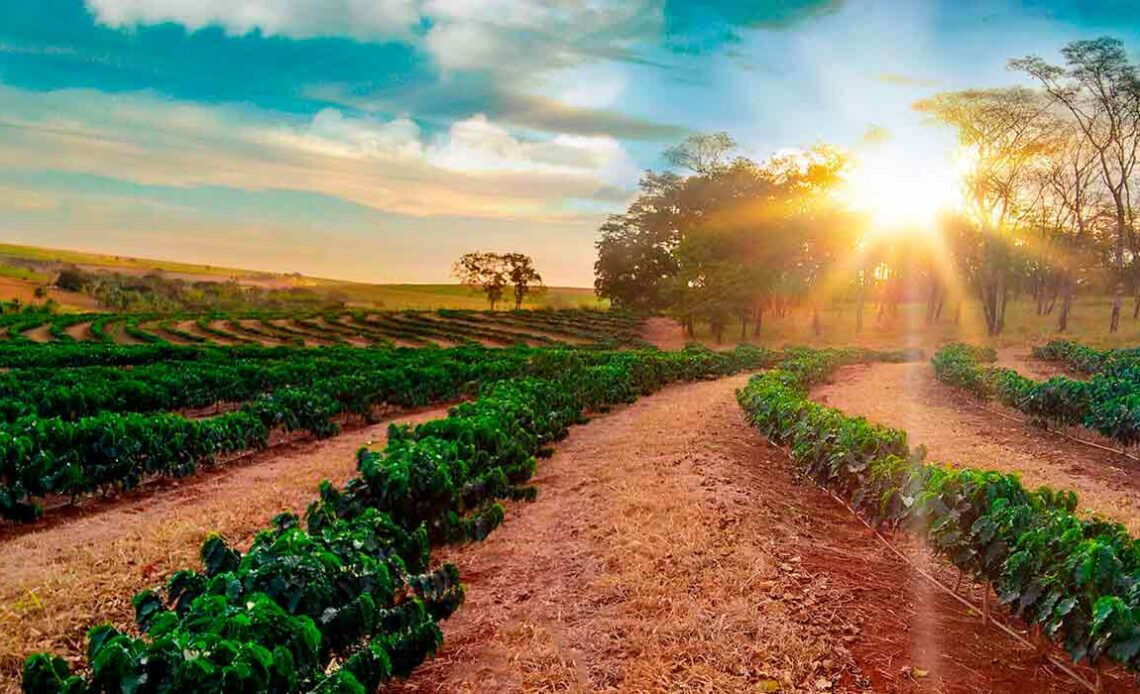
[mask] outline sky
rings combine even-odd
[[[453,260],[473,249],[530,253],[549,286],[590,286],[598,225],[633,199],[643,170],[663,168],[662,151],[690,133],[728,131],[753,158],[824,142],[848,148],[904,193],[936,198],[953,185],[948,162],[954,138],[910,109],[913,101],[941,91],[1028,83],[1004,67],[1008,59],[1035,53],[1053,61],[1066,41],[1110,34],[1140,51],[1140,26],[1133,0],[866,0],[803,0],[740,2],[729,0],[0,0],[0,241],[377,282],[447,282]]]

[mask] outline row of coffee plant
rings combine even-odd
[[[244,402],[281,387],[302,385],[323,379],[364,372],[385,374],[376,382],[377,390],[386,390],[392,398],[403,399],[401,371],[413,368],[471,369],[476,376],[489,363],[486,349],[468,346],[446,350],[383,350],[334,348],[315,350],[279,348],[268,354],[250,355],[249,351],[213,350],[199,359],[158,361],[140,364],[128,369],[107,366],[22,368],[0,373],[0,422],[12,422],[28,416],[74,420],[106,412],[158,412]],[[517,349],[501,357],[506,360],[523,358]]]
[[[193,419],[171,412],[103,411],[76,419],[30,415],[0,425],[0,517],[28,521],[41,515],[41,499],[52,496],[72,500],[85,494],[131,489],[150,476],[183,477],[230,454],[264,448],[272,431],[303,432],[322,438],[337,433],[339,418],[350,414],[369,421],[380,407],[405,408],[450,401],[472,394],[480,384],[534,373],[548,358],[537,349],[521,347],[503,350],[463,347],[447,350],[388,350],[294,351],[283,362],[264,360],[264,374],[275,374],[276,383],[263,381],[256,365],[243,372],[250,380],[240,394],[249,398],[239,409],[210,417]],[[43,406],[78,407],[83,397],[90,397],[94,404],[109,406],[133,395],[150,374],[154,386],[164,378],[185,387],[202,374],[236,374],[233,364],[199,361],[181,363],[187,373],[170,372],[160,364],[135,367],[104,391],[93,378],[94,391],[87,391],[83,374],[91,370],[108,375],[100,366],[75,369],[78,386],[67,388],[68,377],[55,384],[49,378]],[[150,404],[191,404],[188,391],[150,396]],[[203,401],[237,395],[223,380]],[[600,351],[593,358],[619,358]],[[41,370],[30,370],[34,381]],[[7,375],[19,379],[20,370]],[[142,395],[136,405],[147,404]],[[143,373],[142,382],[132,377]]]
[[[804,352],[770,372],[755,377],[737,395],[750,420],[768,438],[789,450],[795,467],[846,500],[870,522],[918,532],[932,548],[965,573],[990,584],[1012,613],[1039,627],[1043,633],[1063,645],[1074,660],[1115,661],[1133,669],[1140,665],[1140,594],[1135,577],[1140,575],[1140,545],[1121,525],[1076,513],[1077,498],[1072,492],[1024,488],[1015,475],[925,463],[921,451],[909,449],[905,432],[877,425],[808,400],[808,388],[850,358],[838,352]],[[976,373],[954,366],[952,379],[963,385],[975,382]],[[956,345],[951,352],[977,359],[977,351]]]
[[[368,346],[402,346],[447,345],[468,342],[508,346],[520,342],[536,346],[568,341],[591,343],[606,347],[644,344],[639,335],[641,317],[625,312],[578,309],[497,311],[444,310],[436,311],[332,311],[295,313],[269,312],[232,312],[162,314],[154,313],[116,314],[57,314],[33,312],[0,316],[0,333],[12,342],[33,342],[32,333],[38,333],[34,339],[66,343],[84,341],[111,343],[206,345],[262,344],[300,346],[339,345]]]
[[[992,399],[1023,412],[1034,423],[1086,427],[1124,446],[1132,446],[1140,441],[1140,372],[1132,368],[1110,368],[1094,374],[1086,381],[1061,376],[1042,381],[1031,380],[1011,369],[985,365],[995,358],[993,350],[955,343],[941,348],[933,358],[936,377],[942,382],[965,389],[982,399]]]
[[[430,549],[435,543],[483,539],[503,518],[502,499],[534,497],[534,489],[524,486],[535,468],[535,458],[566,435],[570,425],[583,421],[586,413],[622,403],[676,381],[701,379],[767,365],[773,355],[752,348],[723,353],[695,348],[673,353],[652,351],[609,353],[574,350],[543,350],[533,353],[530,376],[484,384],[477,400],[454,407],[447,417],[411,428],[395,428],[383,453],[360,452],[357,477],[338,489],[326,482],[304,518],[283,514],[243,553],[213,535],[202,546],[203,570],[176,572],[162,589],[142,591],[134,599],[139,636],[103,624],[90,630],[86,668],[74,674],[61,656],[33,654],[25,663],[23,687],[33,693],[143,692],[372,691],[386,679],[406,676],[443,641],[438,622],[459,607],[465,593],[453,565],[430,570]]]
[[[1062,363],[1079,372],[1087,374],[1131,371],[1135,374],[1140,371],[1140,348],[1100,350],[1071,341],[1053,341],[1033,349],[1034,356],[1040,359]]]

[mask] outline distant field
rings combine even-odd
[[[310,286],[314,288],[328,287],[331,291],[344,294],[351,304],[375,305],[379,308],[394,309],[422,309],[455,308],[486,309],[489,305],[483,296],[464,286],[447,284],[424,284],[378,285],[330,282],[326,285],[319,283]],[[608,301],[598,299],[591,288],[551,287],[527,299],[523,306],[529,308],[549,307],[553,308],[608,307]],[[513,308],[513,300],[505,300],[498,303],[497,308]]]
[[[44,248],[13,244],[0,244],[0,258],[10,258],[50,264],[75,265],[87,267],[97,267],[123,271],[137,270],[147,272],[156,270],[182,275],[203,276],[217,278],[226,278],[236,276],[254,276],[273,277],[275,273],[269,273],[217,266],[153,259],[139,258],[61,249]]]
[[[33,301],[35,288],[50,283],[61,268],[73,265],[89,270],[103,270],[131,275],[158,271],[169,277],[193,281],[220,281],[235,280],[240,283],[268,288],[302,287],[340,299],[351,305],[395,310],[452,308],[463,309],[486,309],[488,304],[482,295],[458,284],[373,284],[279,273],[272,273],[227,267],[8,244],[0,244],[0,300],[17,298],[25,302]],[[523,305],[527,308],[547,308],[608,307],[608,301],[598,299],[591,288],[550,287],[530,297]],[[95,302],[86,296],[52,290],[49,295],[66,311],[75,310],[89,311],[97,308]],[[513,308],[513,301],[503,300],[496,308]]]

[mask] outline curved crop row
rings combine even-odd
[[[40,514],[37,499],[52,495],[72,497],[110,488],[129,489],[151,475],[184,476],[221,455],[265,447],[271,430],[302,431],[321,437],[337,433],[336,417],[348,414],[370,419],[378,406],[412,407],[458,399],[479,384],[530,372],[532,354],[524,349],[491,351],[466,347],[459,350],[401,351],[405,360],[383,359],[387,353],[375,352],[376,360],[368,364],[365,350],[344,352],[358,357],[320,377],[324,362],[319,361],[291,372],[296,382],[281,385],[252,399],[236,411],[209,418],[192,420],[172,413],[148,414],[108,412],[72,421],[57,418],[26,417],[0,427],[0,516],[30,521]]]
[[[1109,370],[1082,381],[1059,376],[1040,382],[1024,377],[1012,369],[981,365],[985,361],[993,361],[992,352],[957,343],[939,349],[933,359],[936,377],[943,382],[966,390],[983,399],[995,399],[1026,414],[1031,421],[1066,426],[1083,426],[1125,446],[1135,445],[1140,439],[1140,371],[1132,369]]]
[[[1120,374],[1127,371],[1134,377],[1140,376],[1140,348],[1100,350],[1071,341],[1053,341],[1043,346],[1035,347],[1033,351],[1034,356],[1042,360],[1061,362],[1080,372],[1088,374],[1107,373]]]
[[[753,378],[737,397],[752,423],[771,440],[790,449],[794,464],[803,472],[852,503],[853,508],[873,522],[905,528],[923,536],[928,545],[968,575],[989,582],[1009,609],[1061,644],[1075,660],[1115,661],[1134,669],[1140,664],[1140,544],[1119,524],[1076,515],[1076,494],[1048,489],[1026,490],[1015,475],[924,463],[921,451],[909,450],[905,432],[879,426],[807,399],[807,387],[828,375],[843,360],[833,352],[805,352],[771,372]],[[974,376],[956,367],[950,372],[966,383]],[[954,352],[977,356],[969,348],[955,347]]]
[[[571,424],[583,421],[584,412],[628,401],[673,381],[706,378],[766,364],[771,354],[752,348],[729,353],[694,350],[619,354],[553,350],[535,353],[531,369],[549,378],[527,377],[486,386],[478,399],[452,409],[447,418],[396,430],[383,453],[360,452],[357,477],[338,490],[326,483],[304,519],[282,515],[242,554],[215,535],[202,545],[203,572],[181,571],[172,576],[163,590],[141,592],[133,598],[140,637],[103,625],[90,630],[87,669],[75,675],[60,657],[43,654],[31,656],[24,667],[24,691],[36,693],[121,691],[160,692],[190,689],[203,692],[266,691],[364,692],[395,676],[406,676],[442,643],[438,622],[459,606],[464,594],[453,565],[428,572],[431,543],[484,538],[503,518],[500,498],[533,498],[534,490],[521,486],[533,473],[536,455],[566,434]]]
[[[589,340],[603,346],[646,346],[637,333],[641,318],[629,313],[578,309],[496,312],[442,310],[378,311],[373,313],[375,320],[365,320],[361,314],[342,309],[331,311],[284,312],[276,311],[215,311],[210,313],[54,314],[38,309],[0,317],[0,336],[7,336],[9,343],[30,343],[25,332],[45,325],[54,340],[69,342],[75,339],[66,332],[67,326],[90,322],[92,342],[124,341],[151,344],[182,343],[210,345],[216,338],[224,343],[269,340],[278,343],[302,346],[307,342],[342,344],[348,338],[408,339],[413,341],[438,340],[456,342],[484,340],[500,344],[513,344],[524,340],[538,344],[554,344],[566,336]],[[178,323],[195,323],[200,332],[181,329]],[[349,315],[364,331],[342,322]],[[226,322],[226,330],[210,327],[213,321]]]

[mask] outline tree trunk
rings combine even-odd
[[[755,311],[753,335],[755,337],[760,337],[761,332],[763,313],[763,307],[757,307]]]
[[[813,305],[812,310],[812,327],[814,335],[818,337],[821,333],[821,326],[820,324],[818,307]]]
[[[1118,331],[1124,295],[1123,281],[1118,281],[1116,285],[1112,306],[1112,311],[1110,321],[1110,333],[1115,333]]]
[[[1115,248],[1115,255],[1117,275],[1117,280],[1112,307],[1112,312],[1110,320],[1110,333],[1116,333],[1119,328],[1120,315],[1123,303],[1124,291],[1124,245],[1125,239],[1126,213],[1120,189],[1112,190],[1116,210],[1117,222],[1117,234]]]
[[[1058,325],[1057,329],[1059,333],[1064,333],[1067,329],[1069,313],[1071,309],[1073,294],[1072,282],[1066,277],[1063,286],[1063,292],[1062,303],[1058,319]]]
[[[995,336],[1001,333],[1004,327],[1004,320],[1006,305],[1006,296],[1005,273],[999,271],[997,279],[995,293],[994,329],[991,334]]]

